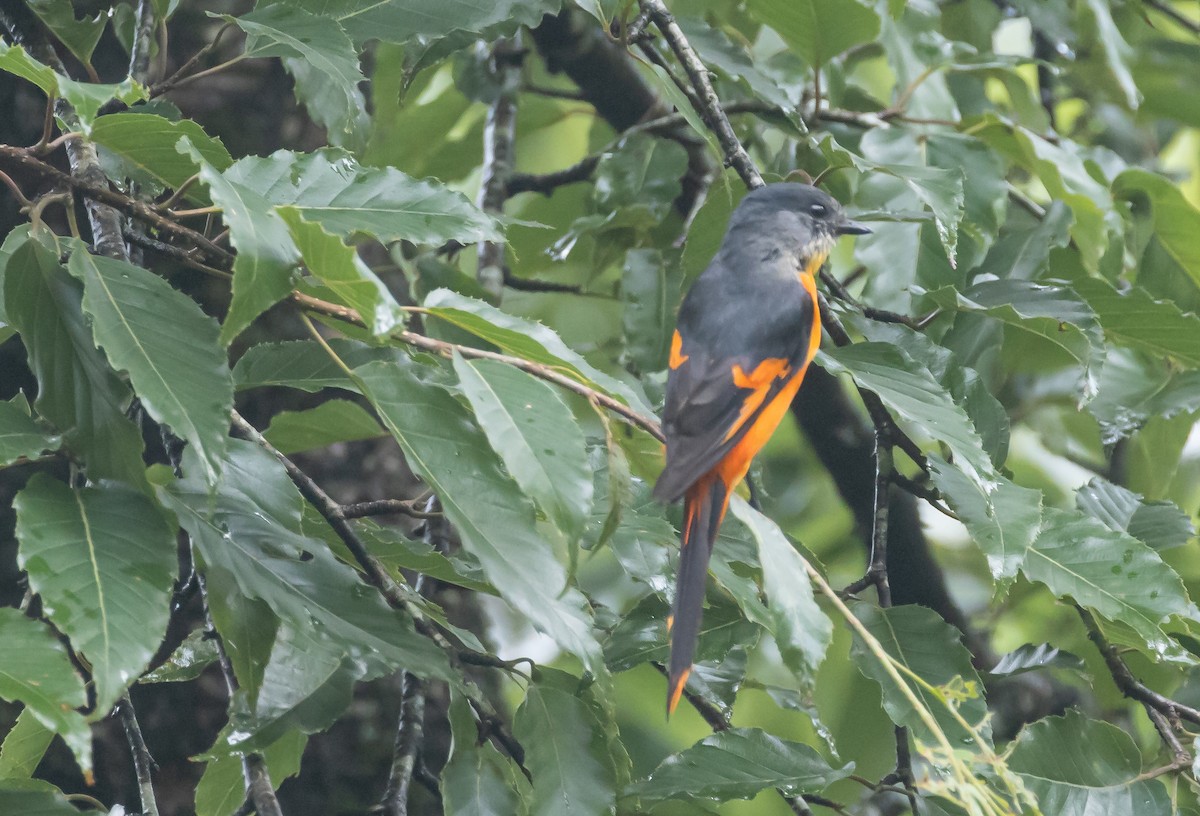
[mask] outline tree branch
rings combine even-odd
[[[731,125],[722,108],[710,81],[708,70],[689,43],[670,12],[661,0],[640,0],[641,7],[646,11],[659,29],[684,68],[694,88],[699,102],[698,111],[704,118],[706,123],[716,136],[725,154],[726,165],[735,168],[749,189],[755,189],[766,184],[734,132]]]
[[[129,745],[140,792],[141,809],[144,816],[160,816],[153,786],[152,775],[153,762],[143,738],[136,716],[132,701],[127,691],[117,705],[117,712],[121,720]]]
[[[384,816],[408,816],[408,793],[418,762],[418,755],[422,739],[425,701],[423,682],[413,674],[404,672],[402,683],[402,702],[389,781],[382,805]]]
[[[516,99],[519,85],[523,53],[518,36],[511,38],[502,38],[489,48],[481,43],[477,47],[486,52],[491,78],[497,90],[496,98],[489,107],[483,137],[482,179],[478,199],[478,206],[488,214],[502,214],[504,202],[508,195],[507,184],[515,163],[515,139],[517,115]],[[506,243],[502,241],[483,241],[477,247],[477,279],[484,290],[495,297],[501,296],[504,282]]]

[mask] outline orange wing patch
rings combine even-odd
[[[752,393],[746,396],[737,419],[731,426],[722,441],[727,441],[737,433],[745,421],[760,407],[775,380],[786,377],[791,369],[787,358],[768,358],[761,361],[748,376],[740,365],[734,365],[731,370],[734,385],[742,389],[751,389]]]
[[[681,365],[689,359],[689,355],[682,355],[682,338],[677,329],[673,334],[670,351],[669,366],[671,370],[675,370]]]

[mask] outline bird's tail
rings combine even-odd
[[[709,473],[686,491],[684,502],[684,520],[679,568],[673,612],[667,624],[671,634],[667,710],[668,716],[675,710],[691,670],[700,628],[708,565],[717,533],[729,502],[729,488],[717,473]]]

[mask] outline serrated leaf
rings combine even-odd
[[[1015,328],[1043,337],[1061,348],[1078,362],[1084,369],[1084,397],[1090,397],[1096,393],[1095,375],[1091,372],[1103,362],[1105,353],[1102,330],[1095,313],[1081,297],[1065,285],[1049,285],[1020,280],[991,280],[978,282],[959,294],[948,288],[931,293],[932,299],[944,308],[987,315]]]
[[[358,149],[363,146],[367,124],[366,103],[358,84],[366,81],[359,66],[356,49],[338,22],[330,16],[314,14],[292,4],[277,3],[260,7],[239,17],[223,17],[247,33],[244,54],[248,57],[281,57],[286,68],[294,77],[297,98],[304,104],[313,120],[324,127],[332,144]]]
[[[1068,246],[1071,211],[1062,201],[1052,201],[1045,211],[1045,215],[1032,226],[1021,228],[1012,228],[1010,223],[1003,234],[995,242],[982,262],[973,273],[976,280],[987,274],[1009,280],[1037,280],[1048,269],[1051,248]]]
[[[0,745],[0,780],[31,779],[55,735],[55,730],[45,727],[30,708],[24,708]]]
[[[125,414],[133,393],[116,375],[94,343],[91,329],[84,317],[81,304],[83,287],[59,264],[55,253],[30,238],[16,247],[6,266],[4,285],[7,316],[21,336],[40,387],[35,405],[39,414],[64,431],[67,447],[83,457],[92,479],[113,478],[139,485],[145,484],[141,434]]]
[[[5,658],[0,671],[0,698],[24,703],[26,715],[31,715],[52,732],[61,735],[85,769],[91,767],[92,749],[91,732],[82,715],[74,709],[86,706],[87,698],[83,682],[77,673],[66,650],[49,627],[41,622],[28,618],[17,609],[0,607],[0,640],[4,645]],[[18,749],[6,738],[0,757],[0,767],[10,762],[21,765],[15,754]],[[26,732],[34,732],[33,726],[25,725]]]
[[[1076,496],[1076,503],[1079,509],[1100,520],[1112,530],[1126,532],[1156,550],[1160,550],[1183,545],[1197,534],[1189,515],[1171,501],[1149,501],[1139,494],[1096,476],[1089,483],[1079,490]]]
[[[1099,394],[1088,405],[1088,410],[1101,424],[1101,442],[1108,445],[1135,432],[1153,418],[1169,419],[1200,405],[1200,370],[1179,371],[1175,364],[1132,349],[1115,347],[1109,349],[1099,379]]]
[[[593,367],[578,353],[569,347],[554,331],[539,323],[510,315],[491,305],[444,289],[432,291],[423,304],[429,313],[495,345],[508,354],[563,370],[580,381],[619,399],[645,416],[652,416],[653,412],[630,387]]]
[[[202,558],[205,576],[217,575],[225,589],[262,602],[287,625],[297,630],[311,630],[317,642],[330,652],[351,657],[362,664],[359,674],[376,677],[402,666],[422,676],[452,679],[444,655],[429,641],[415,633],[410,617],[387,606],[378,591],[364,584],[354,570],[335,559],[323,542],[300,533],[303,500],[276,460],[253,443],[231,439],[226,469],[215,497],[210,498],[208,488],[192,475],[172,483],[157,491],[166,506],[176,513]]]
[[[809,66],[817,68],[854,45],[875,40],[880,30],[880,19],[874,11],[855,0],[751,0],[747,8],[757,20],[773,28]]]
[[[1191,662],[1186,654],[1160,627],[1172,614],[1192,618],[1200,616],[1187,594],[1179,577],[1152,549],[1126,533],[1114,531],[1095,519],[1078,512],[1046,507],[1038,537],[1028,551],[1022,571],[1030,580],[1042,582],[1058,597],[1068,596],[1112,621],[1118,621],[1130,627],[1159,660]]]
[[[862,342],[825,352],[820,363],[833,373],[846,372],[862,387],[874,392],[896,415],[900,425],[911,433],[915,429],[924,437],[942,442],[953,452],[955,464],[976,482],[986,488],[994,471],[992,463],[970,418],[927,368],[915,361],[902,350],[889,344],[874,342]]]
[[[1084,671],[1086,665],[1082,659],[1068,652],[1063,651],[1047,643],[1040,644],[1025,644],[1018,648],[1001,656],[995,665],[986,673],[994,677],[1013,676],[1040,669],[1067,669],[1075,671]]]
[[[50,30],[59,41],[83,64],[90,64],[93,52],[104,32],[108,19],[103,13],[91,18],[76,19],[72,4],[59,2],[59,0],[27,0],[27,5]]]
[[[337,388],[358,393],[358,386],[316,341],[288,341],[276,343],[263,343],[253,346],[240,358],[233,371],[236,390],[277,386],[294,388],[314,394],[325,388]],[[394,349],[371,347],[359,342],[340,338],[331,338],[327,342],[342,361],[353,368],[374,360],[396,360],[401,353]]]
[[[938,691],[933,692],[905,676],[905,681],[952,742],[972,739],[946,708],[949,703],[981,735],[990,742],[991,731],[982,683],[971,662],[971,656],[961,641],[962,633],[944,621],[935,611],[919,605],[909,605],[883,609],[863,603],[854,605],[854,613],[890,656]],[[855,663],[863,674],[877,682],[882,690],[884,707],[894,724],[909,726],[915,735],[927,742],[932,742],[934,737],[905,695],[856,634],[852,653]]]
[[[22,47],[0,43],[0,70],[30,81],[50,97],[62,97],[69,102],[78,118],[81,129],[87,133],[95,120],[100,106],[111,99],[116,98],[128,104],[147,99],[147,89],[130,79],[117,84],[98,84],[77,82],[56,72],[51,68],[35,60]]]
[[[220,172],[233,163],[229,152],[218,138],[209,135],[195,122],[187,119],[174,121],[152,114],[127,112],[107,115],[99,118],[91,129],[90,139],[118,158],[136,181],[152,180],[168,188],[177,189],[189,178],[199,172],[200,164],[188,155],[182,154],[176,149],[179,139],[186,137],[204,161]]]
[[[1138,169],[1131,169],[1123,172],[1113,180],[1113,191],[1117,198],[1138,204],[1140,198],[1148,200],[1153,216],[1154,233],[1163,247],[1196,284],[1200,286],[1200,249],[1196,237],[1200,232],[1200,210],[1188,201],[1179,187],[1163,176]]]
[[[936,455],[931,454],[929,458],[932,480],[942,497],[970,532],[974,541],[983,551],[994,579],[1005,584],[1015,577],[1039,531],[1042,513],[1042,495],[1040,491],[1020,486],[999,475],[993,476],[990,484],[985,486],[971,479]]]
[[[361,259],[354,248],[346,245],[340,238],[326,231],[321,224],[304,220],[300,210],[290,206],[278,208],[277,212],[288,226],[308,270],[331,290],[338,302],[355,309],[373,335],[384,335],[404,322],[404,313],[387,287]]]
[[[1174,812],[1165,791],[1157,780],[1137,780],[1141,770],[1140,752],[1130,736],[1116,726],[1088,718],[1078,711],[1069,711],[1065,716],[1047,717],[1025,728],[1020,734],[1008,759],[1009,768],[1020,775],[1037,799],[1043,813],[1059,816],[1083,816],[1095,813],[1127,814],[1131,816],[1166,816]]]
[[[665,622],[671,611],[669,602],[663,597],[651,594],[623,614],[604,640],[604,654],[607,665],[614,672],[622,672],[649,662],[666,662],[669,655],[668,633]],[[698,637],[695,659],[695,663],[722,662],[732,650],[755,645],[761,631],[759,623],[749,621],[741,607],[713,596],[705,609]]]
[[[615,149],[602,155],[594,173],[593,199],[601,212],[609,212],[625,209],[641,214],[643,223],[647,228],[651,221],[659,221],[670,212],[673,202],[680,192],[680,180],[687,170],[688,155],[680,144],[641,133],[624,138]]]
[[[233,266],[232,300],[220,333],[221,342],[228,345],[261,313],[288,295],[292,289],[294,273],[301,259],[286,224],[255,185],[237,181],[236,164],[223,171],[204,161],[196,148],[185,139],[180,142],[179,151],[201,164],[200,178],[208,188],[214,204],[222,208],[223,218],[230,231],[229,241],[237,251]]]
[[[154,503],[142,493],[114,484],[75,490],[43,474],[36,475],[14,501],[17,512],[18,563],[28,573],[31,588],[42,598],[45,615],[70,639],[74,647],[90,664],[96,691],[96,718],[104,717],[153,656],[165,630],[169,612],[170,591],[177,566],[175,535]]]
[[[1086,0],[1084,6],[1090,14],[1098,42],[1103,52],[1105,65],[1120,91],[1124,102],[1129,109],[1136,110],[1140,100],[1140,95],[1131,72],[1129,62],[1132,50],[1113,17],[1110,4],[1101,0]]]
[[[745,524],[757,544],[764,589],[767,595],[769,612],[772,623],[770,630],[789,669],[803,676],[814,677],[832,637],[832,623],[816,603],[804,559],[776,525],[739,497],[734,496],[730,505],[733,515]]]
[[[788,796],[819,793],[835,781],[845,778],[853,772],[853,763],[835,769],[810,746],[781,739],[756,728],[733,728],[705,738],[691,747],[666,759],[644,780],[635,783],[623,792],[622,797],[636,798],[644,808],[669,799],[724,801],[750,798],[766,788],[779,788]]]
[[[90,316],[93,335],[115,369],[126,371],[143,406],[156,421],[163,423],[194,447],[203,463],[206,481],[215,485],[223,462],[233,398],[232,380],[224,352],[218,341],[218,326],[198,305],[155,274],[125,261],[90,255],[82,242],[75,242],[67,270],[84,283],[83,310]]]
[[[1200,316],[1183,313],[1173,302],[1155,299],[1145,290],[1135,286],[1120,293],[1110,284],[1095,277],[1073,281],[1072,286],[1088,303],[1096,313],[1106,333],[1115,341],[1159,355],[1171,357],[1191,368],[1200,368]]]
[[[456,32],[476,33],[502,22],[509,21],[533,27],[547,14],[559,10],[562,0],[456,0],[452,3],[439,4],[416,0],[395,0],[383,4],[375,0],[343,0],[334,6],[334,16],[358,44],[373,39],[396,43],[404,42],[416,37],[435,38]],[[319,13],[328,13],[331,5],[325,0],[300,0],[295,4]]]
[[[515,716],[513,726],[514,736],[526,747],[525,764],[531,772],[533,793],[529,811],[530,816],[599,816],[613,812],[616,796],[611,768],[597,755],[598,725],[591,710],[581,699],[556,688],[534,683],[529,689]]]
[[[280,150],[266,157],[248,157],[237,161],[225,174],[230,183],[257,191],[270,205],[294,207],[305,220],[319,222],[331,233],[347,238],[358,235],[369,235],[384,243],[405,240],[420,244],[440,244],[453,239],[465,243],[502,240],[503,235],[496,221],[461,194],[430,180],[417,180],[393,168],[377,168],[361,165],[348,153],[331,147],[306,154]]]
[[[246,786],[242,759],[239,755],[213,757],[207,762],[204,773],[196,787],[195,798],[196,816],[225,816],[237,810],[246,798]],[[262,757],[266,764],[273,785],[277,788],[289,777],[298,772],[302,752],[307,743],[307,736],[295,731],[281,737],[262,751]]]
[[[512,366],[489,360],[466,361],[456,353],[453,362],[461,390],[472,406],[478,423],[509,473],[526,494],[550,519],[569,544],[577,541],[592,505],[593,487],[583,433],[565,403],[549,386]]]
[[[22,394],[8,401],[0,401],[0,468],[24,458],[35,459],[45,451],[51,451],[58,448],[62,440],[61,435],[48,433],[29,416],[27,403]]]
[[[314,408],[301,411],[284,411],[274,416],[264,436],[277,450],[286,455],[322,447],[336,443],[378,438],[386,433],[376,420],[358,404],[347,400],[334,399],[322,403]]]
[[[356,369],[362,387],[384,423],[403,449],[408,466],[439,496],[445,515],[462,537],[464,547],[478,558],[488,577],[504,599],[594,671],[599,665],[599,648],[592,633],[591,617],[582,594],[568,585],[565,571],[534,525],[533,508],[510,478],[503,474],[487,440],[462,405],[441,388],[418,379],[411,366],[374,362]]]

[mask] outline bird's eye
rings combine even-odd
[[[819,203],[815,203],[809,206],[810,215],[815,218],[824,218],[828,213],[828,208],[824,205]]]

